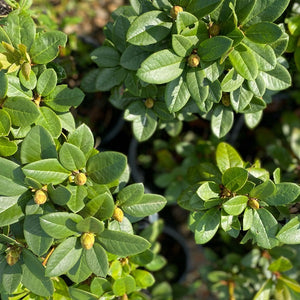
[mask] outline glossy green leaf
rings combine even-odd
[[[29,79],[25,78],[25,75],[24,77],[23,72],[19,72],[19,78],[22,85],[29,90],[33,90],[36,86],[37,82],[36,74],[31,70],[29,75]]]
[[[149,52],[144,51],[144,50],[137,46],[133,45],[129,45],[122,54],[120,61],[121,66],[126,69],[135,71],[138,70],[142,62],[149,56]]]
[[[166,199],[162,196],[154,194],[147,194],[143,195],[138,201],[138,199],[133,203],[123,203],[122,208],[126,213],[132,216],[139,217],[145,217],[153,214],[161,210],[166,204]]]
[[[62,131],[62,127],[61,122],[59,118],[54,111],[53,111],[49,108],[45,106],[41,107],[40,108],[40,114],[39,118],[35,121],[35,124],[43,127],[49,131],[53,138],[58,138],[60,135]]]
[[[213,61],[219,58],[228,51],[231,47],[233,42],[231,39],[224,36],[215,36],[200,43],[198,50],[198,55],[201,57],[199,58],[205,61]]]
[[[0,99],[4,99],[6,95],[8,88],[8,79],[6,74],[2,69],[0,72]]]
[[[98,70],[98,73],[95,79],[95,91],[108,91],[112,89],[114,87],[119,85],[123,82],[127,75],[128,71],[121,67],[116,67],[112,68],[102,68]]]
[[[286,69],[285,67],[278,63],[274,69],[270,71],[262,72],[260,74],[265,83],[267,89],[278,91],[276,90],[282,90],[288,88],[291,84],[291,77],[289,73]]]
[[[64,143],[60,149],[59,154],[59,159],[62,165],[67,169],[73,171],[82,169],[85,166],[86,160],[84,153],[76,146],[70,143]]]
[[[70,199],[72,195],[70,191],[64,186],[60,185],[55,188],[54,188],[52,184],[48,184],[47,188],[48,194],[52,202],[58,205],[62,206],[66,204]]]
[[[54,111],[59,112],[65,112],[69,111],[70,107],[77,107],[82,101],[84,97],[84,95],[82,91],[78,88],[71,89],[67,87],[67,85],[62,84],[64,85],[59,85],[54,88],[54,90],[43,99],[43,101],[46,105],[54,110]]]
[[[38,161],[37,161],[30,163],[23,167],[23,171],[25,175],[30,177],[34,179],[43,184],[58,184],[64,181],[70,175],[70,171],[69,171],[62,167],[62,166],[58,161],[57,159],[51,158],[49,159],[45,159]]]
[[[211,199],[215,199],[220,197],[220,193],[221,191],[219,186],[220,185],[212,181],[208,181],[201,185],[197,191],[198,196],[205,201],[209,201]]]
[[[71,299],[76,300],[97,300],[98,298],[97,296],[92,294],[89,292],[82,289],[77,288],[73,287],[69,287],[69,292],[71,296]],[[110,299],[109,297],[108,299]]]
[[[268,268],[270,271],[275,272],[285,272],[293,268],[293,266],[290,260],[283,256],[279,257],[279,258],[272,262]]]
[[[19,262],[11,266],[7,264],[4,267],[1,273],[1,277],[0,279],[2,279],[0,282],[3,286],[4,290],[10,294],[14,292],[17,288],[21,281],[22,277],[22,272],[21,265]]]
[[[266,108],[266,102],[262,99],[259,97],[253,96],[251,99],[250,103],[243,109],[242,113],[255,113],[261,111],[265,108]]]
[[[54,69],[45,69],[39,77],[37,83],[37,90],[38,94],[44,97],[48,95],[53,91],[56,86],[57,82],[57,77],[56,73]]]
[[[217,165],[222,173],[223,173],[228,169],[234,167],[243,167],[243,161],[238,152],[230,145],[224,142],[222,142],[217,146],[216,153],[216,159]]]
[[[127,41],[132,44],[142,46],[154,44],[160,41],[166,37],[169,33],[171,29],[172,25],[170,18],[164,13],[160,11],[150,11],[141,15],[134,20],[129,29],[127,33]]]
[[[298,184],[289,182],[281,182],[283,183],[276,184],[276,189],[275,193],[272,194],[264,199],[264,201],[268,203],[270,205],[278,206],[287,204],[293,202],[300,194],[300,187]]]
[[[101,46],[93,51],[91,54],[91,59],[100,67],[115,67],[119,65],[120,63],[120,56],[119,52],[115,49],[111,47],[105,46]]]
[[[253,221],[253,211],[250,207],[246,207],[243,215],[243,230],[245,231],[250,229],[252,225]]]
[[[151,286],[155,283],[155,279],[153,275],[151,273],[144,270],[135,269],[132,273],[131,273],[135,280],[137,286],[143,289]]]
[[[45,64],[51,61],[58,55],[59,47],[59,46],[63,47],[66,45],[67,39],[66,35],[62,32],[58,31],[47,31],[49,32],[44,32],[39,34],[35,39],[30,50],[30,56],[33,62],[39,64]]]
[[[129,275],[127,275],[123,277],[118,279],[113,283],[112,288],[113,291],[116,296],[123,296],[124,294],[128,294],[133,292],[136,288],[136,283],[133,277]]]
[[[90,178],[97,183],[102,184],[107,184],[112,182],[116,180],[121,176],[124,171],[126,167],[127,161],[126,156],[118,152],[106,151],[107,152],[102,152],[95,155],[90,158],[87,163],[87,173]]]
[[[233,124],[234,119],[234,115],[232,110],[229,108],[223,105],[217,105],[214,109],[212,114],[211,123],[212,132],[219,138],[224,137],[230,130]]]
[[[170,112],[176,112],[183,108],[188,101],[190,97],[189,88],[188,90],[187,85],[182,76],[179,77],[173,80],[166,85],[165,94],[165,98],[166,104]]]
[[[248,198],[247,196],[238,195],[226,201],[223,205],[223,207],[226,213],[227,213],[230,215],[237,216],[241,214],[247,206]]]
[[[230,101],[231,105],[235,112],[241,112],[248,106],[251,101],[253,97],[253,93],[243,85],[242,86],[230,93]]]
[[[91,276],[92,272],[90,269],[87,264],[84,249],[81,254],[81,256],[75,265],[66,273],[69,278],[74,282],[76,283],[80,283],[86,280],[87,278]]]
[[[241,189],[246,183],[248,178],[248,174],[247,170],[244,169],[239,167],[233,167],[226,170],[225,171],[222,176],[222,182],[225,187],[231,192],[235,192]]]
[[[62,239],[68,237],[72,235],[79,235],[78,231],[76,228],[76,224],[82,221],[82,217],[78,215],[70,213],[64,212],[52,212],[54,213],[49,213],[41,217],[40,218],[40,223],[42,228],[48,235],[57,239]]]
[[[57,276],[64,274],[74,266],[80,257],[82,250],[82,248],[77,238],[75,237],[70,237],[64,241],[60,244],[58,246],[51,255],[47,263],[46,276],[50,277]]]
[[[253,113],[245,114],[245,122],[248,128],[252,129],[256,127],[262,119],[263,111],[259,111],[255,113]]]
[[[280,281],[284,282],[284,284],[294,291],[298,293],[299,295],[300,291],[300,287],[299,283],[295,280],[288,277],[284,275],[281,275],[279,279]]]
[[[144,187],[142,183],[135,183],[130,185],[129,185],[124,188],[118,193],[117,198],[117,205],[121,206],[124,205],[130,205],[140,201],[144,195]]]
[[[174,51],[178,56],[182,57],[186,57],[191,54],[192,50],[193,50],[194,46],[190,38],[177,34],[173,34],[172,37],[172,46]]]
[[[300,242],[300,216],[299,216],[292,218],[289,222],[282,227],[276,236],[279,241],[285,244],[299,244]]]
[[[76,228],[78,231],[83,232],[89,232],[97,234],[100,234],[104,229],[104,223],[93,217],[88,217],[77,223]]]
[[[40,114],[38,109],[35,104],[27,99],[20,97],[11,97],[6,99],[3,106],[3,110],[5,111],[9,114],[12,124],[12,125],[24,127],[31,124],[36,121]]]
[[[226,75],[223,79],[221,83],[222,91],[225,92],[231,92],[235,90],[241,86],[244,80],[244,78],[238,74],[235,70],[236,69],[231,69]]]
[[[230,52],[229,57],[231,63],[235,70],[243,77],[248,80],[253,80],[257,77],[258,73],[258,66],[254,55],[251,50],[250,50],[243,45],[239,44],[233,51]]]
[[[53,284],[50,278],[45,277],[45,268],[36,256],[34,256],[28,249],[23,249],[22,252],[23,260],[24,264],[22,264],[22,270],[23,274],[22,279],[22,283],[26,288],[32,292],[42,297],[50,297],[54,292]]]
[[[68,207],[71,211],[76,213],[84,208],[85,204],[84,200],[87,195],[87,190],[85,186],[75,185],[70,185],[70,183],[67,187],[67,188],[71,193],[71,197],[67,204]]]
[[[194,15],[186,11],[182,11],[184,12],[179,12],[181,13],[177,15],[176,21],[176,25],[177,33],[180,34],[181,34],[183,30],[184,30],[190,26],[198,22],[198,18],[194,16]]]
[[[261,97],[265,94],[266,88],[265,82],[264,81],[260,74],[256,77],[256,79],[252,81],[248,81],[248,87],[251,92],[255,95],[259,97]]]
[[[142,237],[121,232],[114,231],[110,230],[105,230],[99,235],[98,239],[100,243],[105,249],[107,251],[114,254],[125,257],[125,256],[132,255],[140,253],[144,251],[150,247],[150,243]]]
[[[274,217],[269,211],[264,208],[261,208],[257,210],[254,210],[253,215],[253,223],[251,229],[250,227],[251,232],[254,236],[258,246],[266,249],[270,249],[278,245],[278,241],[275,238],[278,229],[278,225],[277,221]]]
[[[184,67],[185,61],[182,57],[178,56],[169,50],[165,49],[157,52],[149,56],[142,64],[140,68],[137,73],[137,76],[142,80],[149,83],[157,84],[161,84],[169,82],[175,79],[181,75]]]
[[[45,233],[40,224],[40,214],[36,214],[32,215],[26,215],[24,222],[24,236],[27,244],[30,250],[39,257],[46,253],[52,244],[54,239],[52,237]]]
[[[97,243],[95,243],[93,247],[89,250],[85,250],[85,255],[87,264],[90,269],[95,275],[103,277],[106,277],[109,267],[107,255],[105,251],[101,245]]]
[[[7,75],[8,83],[7,96],[10,97],[21,97],[25,99],[31,100],[33,95],[32,91],[27,89],[22,85],[21,84],[19,78],[15,76],[11,75]]]
[[[275,24],[266,21],[264,22],[257,23],[253,25],[246,29],[245,34],[247,38],[256,43],[264,44],[268,44],[274,42],[279,38],[281,37],[282,33],[280,27]]]
[[[189,1],[189,3],[186,9],[186,10],[190,12],[196,16],[200,19],[205,16],[213,12],[222,2],[222,0],[205,0],[201,1]]]
[[[11,123],[10,117],[8,113],[3,110],[0,110],[0,136],[4,136],[8,135],[9,131],[10,131]]]
[[[0,156],[7,157],[5,156],[10,156],[16,153],[18,149],[17,145],[14,141],[10,141],[8,138],[4,137],[0,137]]]
[[[258,292],[255,295],[253,299],[254,300],[261,300],[270,299],[271,292],[273,283],[272,284],[272,279],[268,279],[262,286]]]
[[[220,225],[221,213],[218,208],[213,208],[209,210],[198,220],[196,220],[195,231],[195,240],[197,244],[204,244],[211,240],[216,233]]]
[[[252,197],[265,201],[265,199],[275,193],[276,189],[276,187],[274,183],[270,180],[268,180],[262,183],[263,184],[258,185],[250,191],[249,196]]]
[[[49,132],[41,126],[34,126],[26,136],[23,141],[21,145],[21,151],[20,155],[21,161],[24,164],[30,163],[44,159],[53,158],[53,159],[57,158],[57,154],[55,144]]]

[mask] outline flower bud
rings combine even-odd
[[[217,24],[212,23],[209,27],[209,35],[212,37],[219,35],[220,31],[220,26]]]
[[[40,189],[35,192],[34,198],[34,202],[39,205],[44,204],[47,200],[47,194],[44,190]]]
[[[128,300],[128,298],[127,294],[123,294],[125,295],[122,295],[121,300]]]
[[[196,54],[191,54],[188,58],[188,65],[191,67],[197,67],[199,65],[200,61],[200,57]]]
[[[20,257],[20,250],[18,249],[13,249],[9,250],[6,256],[6,261],[8,265],[12,266],[18,262]]]
[[[180,6],[173,6],[170,11],[170,13],[171,17],[175,20],[177,17],[178,13],[183,11],[183,8]]]
[[[228,93],[223,93],[222,98],[221,100],[223,105],[228,107],[229,105],[230,107],[230,94]]]
[[[123,218],[124,218],[124,214],[122,210],[118,207],[116,206],[113,213],[113,217],[116,221],[121,222],[122,222]]]
[[[154,100],[152,98],[148,98],[144,101],[146,102],[144,103],[147,108],[151,109],[154,105]]]
[[[81,235],[81,244],[83,248],[88,250],[92,248],[94,244],[95,240],[95,237],[94,233],[92,233],[86,232]]]
[[[259,203],[259,201],[255,198],[250,198],[248,201],[248,205],[252,208],[256,210],[260,208]]]
[[[87,180],[87,178],[85,174],[83,173],[77,173],[75,176],[74,181],[76,185],[80,185],[80,186],[85,184]]]

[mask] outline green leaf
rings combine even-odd
[[[150,11],[141,15],[134,20],[129,29],[127,33],[127,42],[135,45],[142,46],[154,44],[160,41],[166,37],[170,32],[172,25],[170,18],[164,13],[160,11]]]
[[[2,71],[1,69],[0,74],[0,99],[4,99],[7,93],[8,87],[8,79],[6,74],[3,69]]]
[[[221,87],[223,92],[231,92],[237,89],[241,86],[244,81],[244,78],[238,74],[235,70],[236,69],[231,69],[226,75],[223,79],[221,83]]]
[[[64,186],[60,185],[58,186],[54,189],[53,185],[52,184],[48,184],[47,188],[48,190],[48,194],[52,202],[58,205],[62,206],[66,204],[70,199],[72,195],[70,191]]]
[[[70,175],[70,171],[67,170],[61,166],[57,159],[52,158],[50,159],[45,159],[38,161],[37,161],[30,163],[23,167],[23,171],[26,176],[30,177],[43,184],[58,184],[64,181]]]
[[[38,34],[34,41],[30,50],[30,56],[33,62],[37,64],[45,64],[53,60],[58,54],[59,50],[59,46],[64,47],[65,47],[67,41],[67,37],[63,32],[57,31],[47,31],[49,32],[45,32]]]
[[[97,243],[95,243],[93,247],[89,250],[85,250],[85,255],[87,264],[90,269],[95,275],[103,277],[106,277],[109,267],[107,255],[105,251],[102,246]]]
[[[299,294],[300,292],[300,287],[299,283],[295,280],[283,275],[281,275],[279,279],[279,281],[281,281],[287,286],[291,289]]]
[[[253,223],[251,229],[250,227],[251,232],[254,236],[258,246],[266,249],[270,249],[278,245],[278,241],[275,238],[278,229],[278,225],[277,221],[271,213],[267,210],[263,208],[261,208],[257,210],[254,210],[253,215]]]
[[[36,121],[39,116],[39,111],[37,107],[33,102],[21,97],[11,97],[6,99],[3,106],[3,110],[5,111],[9,114],[12,124],[13,125],[23,127],[30,125],[34,122]]]
[[[246,88],[245,88],[243,84],[242,86],[230,93],[230,101],[231,105],[235,112],[241,112],[248,106],[251,101],[253,97],[253,93]]]
[[[189,1],[189,3],[187,7],[186,6],[186,10],[194,14],[199,19],[213,12],[223,1],[224,0],[203,0],[201,1]]]
[[[89,232],[97,234],[100,234],[104,229],[104,223],[93,217],[87,217],[79,222],[76,226],[76,229],[81,232]]]
[[[262,286],[258,292],[255,295],[253,299],[254,300],[261,300],[270,299],[271,292],[273,284],[272,279],[268,279]]]
[[[30,250],[39,257],[46,253],[52,244],[54,239],[52,237],[45,233],[40,224],[40,219],[41,215],[39,214],[36,214],[32,215],[26,215],[24,222],[24,236],[27,244]]]
[[[247,170],[244,169],[239,167],[233,167],[226,170],[225,171],[222,176],[222,182],[225,187],[231,192],[235,192],[241,189],[246,183],[248,178],[248,174]]]
[[[165,94],[165,98],[166,104],[170,112],[176,112],[183,108],[188,101],[190,97],[190,94],[187,85],[182,76],[179,77],[173,80],[166,85]]]
[[[216,233],[219,227],[221,218],[221,213],[218,208],[212,208],[206,212],[200,219],[196,220],[195,231],[195,240],[197,244],[204,244],[213,238],[213,237]]]
[[[169,82],[177,78],[182,74],[185,62],[184,58],[178,56],[169,50],[165,49],[157,52],[149,56],[142,64],[140,68],[137,73],[137,76],[142,80],[149,83],[157,84],[161,84]]]
[[[40,114],[39,118],[35,121],[35,124],[43,127],[49,131],[53,138],[58,138],[60,135],[62,131],[62,127],[61,122],[58,116],[49,108],[45,106],[41,107],[40,108]]]
[[[46,105],[54,110],[54,111],[59,112],[67,112],[72,106],[76,108],[82,101],[84,97],[84,95],[82,91],[78,88],[71,89],[67,87],[67,85],[62,84],[64,85],[59,85],[54,88],[54,90],[43,99],[43,101]]]
[[[34,126],[27,135],[24,139],[21,145],[21,151],[20,155],[21,161],[24,164],[30,163],[44,159],[53,158],[57,158],[57,154],[55,144],[51,136],[48,131],[41,126]]]
[[[68,131],[69,132],[73,132],[75,129],[75,121],[73,116],[71,112],[65,112],[63,113],[57,113],[57,117],[58,117],[61,123],[62,128]]]
[[[268,269],[273,272],[285,272],[293,268],[293,266],[290,260],[285,257],[282,256],[280,257],[274,261],[269,265]]]
[[[128,71],[121,67],[115,67],[113,68],[102,68],[98,70],[98,74],[96,78],[95,85],[96,90],[99,91],[108,91],[112,89],[112,88],[121,84],[125,79]]]
[[[177,34],[173,34],[172,37],[172,46],[174,51],[178,56],[182,57],[186,57],[191,54],[192,51],[194,46],[190,38]]]
[[[10,156],[16,153],[18,149],[17,145],[14,141],[10,141],[8,138],[4,137],[0,137],[0,156],[5,156],[3,157]]]
[[[64,274],[74,266],[80,258],[82,250],[80,243],[76,237],[70,237],[62,242],[54,251],[51,255],[48,261],[46,271],[46,276],[50,277],[57,276]]]
[[[208,80],[205,82],[209,89],[208,90],[208,95],[206,99],[206,101],[210,101],[216,103],[220,102],[220,101],[222,97],[222,90],[221,85],[219,81],[220,80],[213,81],[215,82],[211,82]]]
[[[233,124],[234,118],[234,116],[233,112],[230,108],[226,107],[223,105],[217,105],[213,111],[211,121],[211,127],[214,134],[219,138],[224,137],[230,130]]]
[[[19,48],[18,47],[19,44],[23,44],[28,48],[26,49],[30,49],[31,46],[35,37],[36,31],[36,27],[33,20],[29,14],[29,13],[23,10],[15,10],[8,15],[7,20],[7,24],[6,31],[15,48]]]
[[[187,86],[191,96],[198,106],[205,101],[208,96],[209,92],[209,88],[208,86],[204,84],[205,72],[202,70],[194,68],[190,68],[186,74],[186,80]]]
[[[149,56],[149,52],[144,51],[144,50],[137,46],[133,45],[129,45],[122,54],[120,61],[121,66],[126,69],[135,71],[138,70],[142,62]]]
[[[290,140],[290,144],[291,148],[299,160],[300,158],[300,128],[295,127],[295,128],[292,129]]]
[[[98,238],[98,239],[101,244],[105,249],[107,251],[113,254],[118,255],[123,257],[140,253],[144,251],[150,247],[150,243],[142,237],[121,232],[109,230],[104,230]]]
[[[93,51],[91,54],[91,59],[100,67],[115,67],[119,65],[120,63],[120,56],[119,52],[115,49],[111,47],[105,46],[101,46]]]
[[[251,99],[250,103],[243,109],[242,113],[255,113],[263,110],[266,106],[266,104],[264,100],[258,97],[254,96]]]
[[[202,59],[206,61],[213,61],[219,58],[228,51],[231,47],[233,42],[230,38],[223,36],[216,36],[211,38],[204,40],[206,41],[201,42],[198,48],[198,54],[200,57],[200,59]]]
[[[237,1],[236,3],[235,12],[237,16],[238,20],[240,24],[243,24],[245,19],[247,18],[253,9],[256,2],[251,0],[243,0],[241,1]]]
[[[124,296],[122,295],[127,294],[131,293],[136,290],[136,283],[133,277],[129,275],[127,275],[123,277],[118,279],[113,283],[112,288],[113,291],[115,296]]]
[[[22,279],[22,284],[33,293],[34,293],[42,297],[50,297],[54,292],[53,284],[50,278],[45,277],[45,268],[39,260],[31,252],[24,248],[22,251],[23,260],[22,269],[23,274]]]
[[[84,153],[76,146],[72,144],[68,143],[64,143],[60,149],[59,154],[59,159],[62,165],[67,169],[73,171],[79,170],[85,167],[86,161],[86,159]]]
[[[251,207],[246,207],[243,215],[243,230],[245,231],[250,229],[252,225],[253,221],[253,209],[249,208]]]
[[[136,183],[127,186],[120,191],[117,196],[117,205],[121,206],[126,205],[130,205],[140,201],[144,195],[144,187],[142,183]]]
[[[176,22],[176,26],[177,32],[178,34],[182,34],[182,30],[183,31],[190,26],[197,23],[198,22],[198,18],[197,18],[192,14],[185,11],[183,11],[179,14],[177,15]]]
[[[50,213],[40,217],[40,224],[42,228],[48,235],[57,239],[62,239],[68,237],[72,235],[79,235],[78,231],[75,225],[81,221],[82,221],[82,217],[78,215],[72,213],[62,212],[53,212],[55,213]]]
[[[261,72],[260,74],[262,78],[265,82],[266,86],[267,89],[276,91],[278,90],[282,90],[288,88],[291,84],[291,77],[289,73],[286,69],[285,67],[278,63],[277,63],[276,67],[272,70],[271,71]]]
[[[136,269],[131,273],[135,280],[137,286],[143,289],[147,288],[151,286],[155,283],[155,280],[154,276],[150,273],[144,270],[140,270]]]
[[[120,153],[111,151],[105,151],[107,152],[102,152],[95,155],[90,158],[87,163],[87,173],[90,178],[94,181],[99,184],[107,184],[112,182],[118,179],[122,174],[126,168],[127,162],[126,156]]]
[[[257,111],[259,112],[253,113],[245,114],[245,122],[248,128],[252,129],[256,127],[262,119],[263,111]]]
[[[201,185],[197,191],[198,196],[203,200],[205,201],[209,201],[211,199],[218,199],[220,196],[220,189],[219,184],[216,183],[212,181],[208,181]]]
[[[260,74],[259,74],[256,79],[252,81],[248,81],[248,87],[250,91],[254,94],[259,97],[261,97],[265,94],[266,88],[265,82],[264,81]]]
[[[97,296],[90,293],[84,290],[78,288],[70,287],[69,286],[69,291],[71,298],[71,299],[76,300],[97,300],[98,298]]]
[[[255,80],[258,74],[258,66],[254,55],[250,49],[241,44],[234,48],[231,52],[230,51],[229,58],[230,60],[232,65],[237,72],[246,79],[249,80]]]
[[[281,205],[285,205],[294,201],[300,194],[300,187],[298,184],[289,182],[284,182],[282,183],[276,184],[276,189],[275,193],[272,194],[264,199],[264,201],[268,203],[270,205],[279,206]]]
[[[74,266],[66,273],[69,278],[74,282],[76,283],[80,283],[86,280],[87,278],[91,276],[92,272],[88,266],[86,260],[86,258],[84,250],[83,250],[80,258]]]
[[[216,159],[217,165],[222,173],[223,173],[228,169],[234,167],[243,167],[243,161],[242,159],[236,150],[230,145],[226,143],[222,142],[217,146],[216,153]]]
[[[29,75],[29,79],[26,79],[22,72],[23,71],[19,72],[19,78],[22,85],[29,90],[33,90],[36,86],[37,82],[36,74],[31,70]]]
[[[57,76],[55,70],[51,68],[52,69],[45,69],[41,74],[38,79],[37,84],[37,90],[38,94],[44,97],[49,95],[54,89],[56,87],[57,81]]]
[[[263,183],[259,185],[258,185],[250,191],[249,196],[252,197],[265,201],[265,199],[272,195],[276,190],[275,184],[270,180],[268,180]]]
[[[244,39],[244,43],[251,49],[254,56],[258,65],[258,69],[262,71],[269,71],[275,68],[277,63],[276,56],[274,51],[270,45],[261,45],[251,41],[247,39]]]
[[[224,70],[224,64],[220,64],[218,61],[214,62],[203,62],[201,59],[200,61],[201,67],[205,73],[207,78],[212,82],[214,82],[223,74]]]
[[[22,85],[21,84],[19,78],[15,76],[9,75],[7,75],[8,83],[7,96],[10,97],[21,97],[25,99],[31,100],[33,96],[32,91],[27,89]]]
[[[281,37],[282,33],[280,27],[275,24],[268,22],[263,22],[257,23],[246,29],[247,30],[243,33],[245,34],[247,38],[256,43],[265,44],[269,44],[273,42],[274,42]]]
[[[243,23],[247,23],[247,25],[254,24],[258,23],[262,21],[267,21],[271,22],[275,20],[280,16],[281,16],[284,11],[287,7],[289,3],[289,0],[260,0],[255,3],[254,7],[246,21]]]
[[[25,177],[19,165],[9,160],[0,157],[0,195],[5,196],[16,196],[20,195],[26,191],[27,189],[28,188],[24,186],[24,179]]]
[[[145,217],[153,214],[161,210],[166,204],[166,199],[162,196],[154,194],[145,194],[139,199],[135,199],[134,203],[132,202],[128,203],[128,202],[123,203],[121,207],[124,211],[126,213],[132,216],[139,217]]]
[[[300,216],[299,216],[292,218],[289,222],[282,227],[276,236],[279,241],[285,244],[299,244],[300,242]]]
[[[75,185],[70,185],[70,183],[67,187],[67,188],[71,193],[71,197],[69,201],[67,203],[68,208],[73,212],[77,212],[83,209],[85,205],[84,201],[87,195],[87,190],[85,186]]]
[[[7,264],[4,267],[1,273],[2,273],[1,276],[2,282],[0,281],[5,291],[9,293],[10,294],[14,292],[17,288],[21,281],[22,277],[22,272],[21,265],[19,262],[11,266]]]
[[[227,213],[230,215],[237,216],[241,214],[247,206],[248,198],[249,197],[245,196],[239,195],[240,196],[236,196],[230,199],[223,204],[223,207],[226,213]]]

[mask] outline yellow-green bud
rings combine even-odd
[[[229,105],[230,107],[230,94],[228,93],[223,93],[222,98],[221,100],[223,105],[228,107]]]
[[[44,204],[47,200],[48,196],[47,198],[47,192],[41,189],[35,192],[34,198],[34,202],[39,205]]]
[[[9,250],[6,256],[6,261],[8,265],[12,266],[18,262],[20,257],[20,250],[18,249],[13,249]]]
[[[113,213],[113,217],[116,221],[121,222],[122,222],[123,218],[124,218],[124,214],[122,210],[118,207],[116,206]]]
[[[260,208],[259,201],[255,198],[250,198],[248,201],[248,205],[252,208],[256,210]]]
[[[151,109],[154,105],[154,100],[152,98],[148,98],[144,101],[146,102],[144,103],[147,108]]]
[[[170,11],[170,14],[173,19],[176,19],[178,14],[179,13],[183,11],[183,8],[180,6],[173,6]]]
[[[220,26],[217,24],[212,23],[211,25],[210,23],[209,30],[209,35],[212,37],[219,35],[220,31]]]
[[[85,174],[83,173],[77,173],[75,176],[74,181],[76,185],[80,185],[80,186],[85,184],[87,180],[87,178]]]
[[[94,244],[95,240],[95,236],[94,233],[90,233],[86,232],[81,235],[81,244],[83,248],[88,250],[92,248]]]
[[[191,54],[188,58],[188,65],[191,67],[197,67],[199,65],[200,61],[200,57],[196,54]]]
[[[125,295],[122,295],[121,300],[128,300],[128,298],[127,294],[123,294]]]
[[[24,64],[23,62],[21,69],[22,73],[27,81],[28,79],[29,81],[29,78],[31,70],[31,66],[29,62],[25,62]]]

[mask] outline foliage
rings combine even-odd
[[[107,25],[105,44],[90,55],[100,69],[93,70],[84,78],[82,86],[85,91],[111,91],[111,103],[125,111],[125,119],[132,122],[134,136],[140,141],[148,139],[162,123],[171,123],[179,132],[181,121],[191,119],[195,114],[211,121],[212,132],[219,138],[225,136],[232,127],[235,113],[241,113],[245,115],[247,125],[251,128],[255,127],[260,121],[263,109],[271,102],[271,95],[277,91],[285,89],[291,85],[291,78],[286,69],[286,62],[281,56],[288,44],[288,36],[284,30],[284,26],[273,23],[284,11],[290,1],[226,1],[200,2],[191,1],[130,1],[131,6],[122,7],[113,14],[114,22]]]

